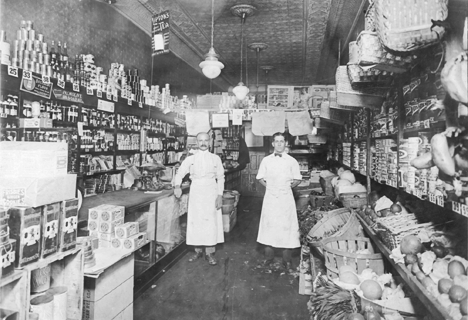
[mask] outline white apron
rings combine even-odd
[[[224,237],[222,215],[221,209],[217,211],[215,206],[218,193],[216,179],[194,179],[191,184],[188,207],[187,226],[187,237],[186,242],[188,245],[199,246],[213,246],[224,241]]]
[[[299,228],[294,197],[290,185],[292,181],[291,176],[288,170],[270,170],[264,178],[267,182],[267,187],[263,202],[258,236],[257,241],[263,244],[279,248],[295,248],[300,247],[299,236]]]

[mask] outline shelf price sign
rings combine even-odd
[[[9,76],[18,77],[18,69],[17,67],[9,66],[8,67],[8,74]]]
[[[152,17],[151,35],[152,41],[152,56],[167,53],[169,52],[169,38],[170,20],[169,22],[170,17],[170,13],[168,10],[160,13]]]

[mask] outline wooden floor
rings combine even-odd
[[[309,319],[307,307],[308,296],[298,295],[298,278],[293,274],[286,273],[280,266],[281,258],[281,251],[276,252],[276,264],[271,268],[264,268],[259,265],[264,258],[262,246],[256,242],[261,208],[261,198],[242,198],[238,206],[238,218],[236,226],[230,233],[225,233],[225,243],[217,246],[216,257],[218,261],[218,266],[209,266],[207,262],[203,260],[188,263],[188,257],[191,252],[174,266],[149,289],[134,302],[134,319],[161,319],[165,320],[188,319],[200,320],[217,319],[241,320],[258,319],[283,319],[288,320],[299,319],[304,320]],[[294,267],[299,264],[299,250],[296,250],[293,256]]]

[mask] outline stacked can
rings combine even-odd
[[[366,175],[367,165],[366,167],[367,159],[367,142],[361,142],[360,145],[359,160],[358,162],[359,168],[358,168],[360,173],[364,175]]]
[[[37,34],[37,37],[31,21],[22,20],[21,23],[21,28],[17,32],[17,39],[14,40],[12,54],[11,65],[25,70],[29,70],[43,75],[52,76],[52,68],[50,64],[50,57],[48,53],[48,47],[46,42],[44,42],[44,36],[41,34]]]
[[[359,165],[360,153],[360,149],[358,144],[355,144],[353,147],[353,154],[352,169],[355,170],[359,171]]]
[[[343,164],[349,166],[350,166],[351,158],[351,143],[343,143]]]

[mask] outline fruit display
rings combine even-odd
[[[366,187],[361,184],[357,182],[355,177],[353,173],[349,170],[345,170],[343,167],[339,168],[337,174],[339,175],[331,180],[331,184],[334,190],[335,196],[337,199],[340,194],[347,193],[353,193],[366,192]]]
[[[308,244],[307,235],[308,237],[309,232],[316,224],[319,221],[330,211],[338,208],[338,205],[333,204],[329,206],[324,206],[317,208],[313,208],[309,207],[301,211],[297,211],[299,227],[300,237],[300,242],[303,244]]]

